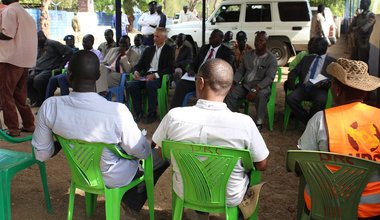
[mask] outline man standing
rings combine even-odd
[[[369,92],[374,90],[380,86],[380,78],[368,75],[368,67],[364,62],[339,58],[336,62],[332,62],[327,68],[327,72],[333,77],[331,85],[332,96],[336,107],[317,112],[309,121],[304,132],[298,142],[298,147],[302,150],[325,151],[354,156],[365,159],[380,162],[380,137],[379,133],[380,125],[380,109],[364,104],[364,98]],[[358,219],[364,220],[365,219],[371,220],[380,219],[380,174],[374,174],[370,179],[362,194],[358,207]],[[309,191],[305,190],[304,194],[306,207],[310,210],[312,204]]]
[[[76,47],[75,46],[75,39],[74,35],[66,35],[63,40],[65,41],[66,46],[70,47],[72,50],[74,54],[76,52],[80,49]]]
[[[310,33],[310,39],[315,38],[321,38],[319,37],[325,38],[328,42],[330,44],[328,37],[328,34],[325,34],[324,29],[325,24],[326,20],[324,13],[325,7],[323,4],[319,4],[321,5],[318,5],[317,13],[314,15],[313,15],[311,24]]]
[[[138,62],[139,58],[138,54],[130,48],[130,39],[127,35],[120,37],[119,43],[119,47],[112,48],[107,54],[104,58],[103,62],[100,66],[100,76],[96,83],[96,88],[98,93],[108,91],[108,88],[120,85],[121,73],[130,73],[133,69],[137,62]]]
[[[156,6],[157,2],[153,1],[149,3],[149,11],[144,13],[138,20],[138,24],[142,26],[141,31],[143,35],[143,44],[146,45],[151,46],[154,44],[153,35],[154,31],[155,33],[155,28],[159,26],[161,17],[157,14],[156,10]]]
[[[166,20],[167,20],[166,16],[162,11],[162,5],[157,5],[157,13],[160,17],[159,27],[164,27],[165,29],[166,25]]]
[[[243,114],[231,112],[223,101],[231,87],[233,80],[233,70],[230,64],[221,59],[212,59],[204,63],[199,69],[196,82],[196,92],[198,100],[195,106],[171,109],[163,119],[152,137],[153,142],[159,147],[162,146],[162,141],[167,140],[222,146],[239,149],[246,149],[250,151],[254,164],[256,170],[265,170],[267,166],[267,159],[269,152],[263,139],[251,118]],[[249,185],[249,177],[240,163],[238,163],[232,172],[227,187],[226,200],[227,206],[231,207],[239,205],[241,203]],[[174,191],[179,197],[183,197],[183,183],[178,169],[174,169],[173,184]]]
[[[361,0],[360,5],[361,10],[362,8],[362,13],[361,13],[355,17],[357,18],[353,20],[352,26],[352,30],[354,33],[354,43],[355,47],[353,49],[352,55],[352,59],[356,60],[360,60],[368,64],[370,46],[369,41],[376,19],[375,14],[369,10],[369,7],[372,1],[368,0]]]
[[[75,34],[76,42],[80,42],[80,28],[79,19],[77,15],[77,12],[74,12],[74,17],[72,19],[72,27]]]
[[[325,108],[328,95],[328,91],[330,87],[330,76],[327,74],[326,69],[329,64],[336,59],[326,55],[328,44],[324,38],[318,38],[313,42],[312,51],[315,53],[304,57],[298,65],[289,73],[287,82],[285,80],[284,87],[286,91],[288,89],[293,90],[290,94],[286,96],[286,102],[292,110],[296,118],[306,125],[309,119],[317,112]],[[308,101],[313,102],[309,112],[303,108],[302,103],[304,101]],[[295,84],[297,77],[299,82],[297,85]]]
[[[38,45],[39,49],[37,62],[35,66],[30,72],[28,76],[27,82],[28,96],[33,106],[39,107],[45,99],[47,85],[50,78],[52,74],[52,70],[59,69],[63,69],[65,65],[73,54],[71,48],[56,41],[48,39],[46,37],[42,31],[38,31]]]
[[[113,38],[114,36],[113,30],[111,29],[106,29],[104,33],[104,37],[106,41],[102,43],[98,46],[98,50],[101,52],[103,57],[105,57],[109,51],[111,49],[115,47],[116,45],[116,43]]]
[[[17,0],[2,0],[3,4],[8,5],[3,10],[1,14],[0,25],[1,29],[0,36],[0,103],[2,103],[4,120],[5,125],[8,127],[8,134],[13,137],[20,136],[20,130],[23,131],[33,132],[35,127],[34,124],[34,117],[29,106],[26,103],[27,92],[26,87],[26,81],[28,73],[28,68],[35,66],[37,55],[37,33],[36,24],[31,16],[22,7]],[[23,127],[19,128],[17,109],[21,115]]]
[[[224,60],[232,66],[233,60],[233,55],[231,50],[226,46],[222,44],[224,36],[223,32],[218,29],[214,29],[209,38],[209,43],[201,47],[197,56],[193,61],[188,71],[189,79],[191,76],[193,80],[181,79],[176,86],[175,92],[171,104],[171,108],[180,107],[187,93],[195,91],[195,76],[200,66],[205,62],[210,59],[219,58]]]
[[[139,121],[143,115],[142,108],[142,99],[141,90],[146,88],[146,94],[148,97],[148,115],[145,123],[149,124],[153,122],[157,119],[156,106],[157,108],[157,89],[161,87],[161,81],[164,74],[168,74],[173,72],[174,54],[173,48],[165,43],[167,36],[166,28],[158,27],[154,33],[154,38],[155,46],[148,47],[144,52],[138,63],[134,68],[134,81],[129,81],[127,85],[132,98],[135,121]]]
[[[184,7],[183,5],[183,10],[180,12],[179,19],[178,23],[186,22],[195,20],[199,20],[193,13],[188,10],[188,6],[186,4]]]
[[[239,99],[245,98],[249,101],[255,101],[256,112],[255,123],[260,131],[262,128],[266,112],[266,106],[270,96],[271,90],[271,85],[275,77],[277,68],[277,61],[274,55],[267,49],[266,45],[268,38],[266,32],[262,31],[257,31],[255,39],[255,50],[249,51],[245,54],[239,68],[234,76],[234,86],[226,97],[225,101],[228,107],[232,111],[237,112],[239,108]]]

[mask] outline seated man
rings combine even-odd
[[[239,69],[241,63],[242,63],[244,55],[249,51],[253,49],[250,45],[246,43],[247,41],[247,36],[245,32],[243,31],[239,31],[236,36],[236,40],[237,42],[234,46],[232,50],[234,55],[234,69],[237,70]]]
[[[151,149],[145,136],[140,130],[134,121],[131,113],[125,105],[115,102],[109,102],[95,92],[95,85],[99,75],[99,59],[95,54],[89,51],[81,50],[74,54],[68,66],[68,78],[73,88],[73,92],[66,96],[52,97],[46,100],[39,110],[36,126],[32,141],[36,159],[40,161],[44,161],[50,158],[59,152],[60,146],[58,142],[54,142],[53,133],[69,139],[74,139],[83,140],[89,142],[99,142],[111,144],[116,144],[128,154],[138,158],[146,158],[151,154]],[[117,157],[109,150],[105,149],[102,155],[100,164],[104,181],[106,186],[111,188],[124,186],[128,184],[135,178],[141,176],[141,172],[138,169],[138,159],[134,160],[128,160]],[[122,202],[135,211],[139,211],[143,205],[146,199],[146,191],[138,191],[135,187],[126,193]],[[167,164],[161,172],[155,172],[155,179],[166,169]]]
[[[326,69],[329,64],[335,59],[327,55],[326,55],[328,44],[324,38],[316,38],[313,44],[314,48],[312,49],[315,54],[305,56],[297,66],[288,74],[288,79],[284,84],[285,91],[286,89],[295,90],[286,96],[286,102],[292,110],[296,118],[306,125],[309,119],[317,112],[325,108],[328,95],[328,91],[330,86],[330,76],[327,74]],[[302,101],[309,101],[313,103],[309,113],[302,107]],[[299,83],[295,86],[295,82],[298,77]]]
[[[193,57],[191,48],[185,45],[184,42],[186,41],[186,37],[187,36],[182,33],[181,33],[177,35],[176,40],[176,45],[174,46],[175,50],[175,58],[174,67],[173,82],[178,83],[182,76],[188,69],[188,68],[192,61],[192,57]]]
[[[227,46],[228,48],[232,50],[235,47],[236,43],[237,42],[233,41],[233,32],[231,31],[227,31],[224,35],[223,44]]]
[[[143,42],[143,35],[141,34],[136,34],[134,38],[134,45],[131,46],[131,49],[135,51],[139,56],[140,57],[141,57],[144,51],[147,47],[147,46],[142,44]]]
[[[75,46],[75,39],[74,35],[66,35],[63,40],[64,40],[66,45],[72,49],[73,53],[77,52],[80,49],[76,47]]]
[[[199,69],[196,82],[196,92],[198,100],[195,106],[172,109],[164,118],[155,132],[152,138],[153,142],[160,148],[163,140],[170,140],[213,145],[223,146],[240,149],[246,149],[250,151],[256,170],[265,170],[267,166],[267,159],[269,152],[263,139],[251,118],[243,114],[231,112],[223,101],[231,87],[233,80],[233,71],[230,64],[221,59],[212,59],[204,63]],[[227,186],[227,206],[236,206],[241,203],[249,185],[249,177],[240,162],[234,168]],[[178,170],[173,169],[174,173],[173,184],[173,188],[175,192],[179,197],[183,198],[183,184]]]
[[[104,37],[106,41],[102,43],[98,46],[98,50],[101,51],[103,57],[105,57],[107,53],[108,53],[110,49],[114,48],[116,45],[116,43],[113,38],[114,36],[113,30],[111,29],[106,29],[104,33]]]
[[[60,86],[61,96],[70,94],[69,93],[69,85],[68,81],[67,76],[66,74],[60,74],[50,78],[47,86],[45,98],[46,99],[54,95],[55,90]],[[94,40],[94,36],[90,34],[88,34],[83,37],[82,42],[82,43],[84,50],[88,50],[96,54],[99,59],[100,64],[103,60],[102,53],[99,51],[93,48]],[[65,67],[66,69],[68,64],[67,63]]]
[[[348,155],[353,155],[357,157],[380,162],[380,137],[379,133],[380,123],[380,109],[364,104],[363,101],[368,92],[380,87],[380,79],[369,75],[367,64],[361,61],[357,61],[339,58],[336,63],[334,62],[327,67],[327,72],[333,76],[331,84],[331,89],[334,102],[337,107],[330,108],[316,113],[309,121],[303,134],[298,142],[298,147],[302,150],[327,151]],[[370,178],[370,181],[364,190],[358,208],[358,219],[380,219],[380,178],[379,174]],[[305,199],[307,208],[310,209],[310,196],[305,190]]]
[[[134,115],[136,123],[143,117],[142,106],[142,99],[141,90],[146,88],[148,99],[148,115],[145,123],[153,123],[157,118],[156,107],[157,109],[157,89],[161,87],[162,76],[173,72],[174,52],[173,48],[166,44],[165,43],[167,36],[166,28],[158,27],[154,33],[154,38],[155,46],[148,47],[144,52],[138,63],[134,68],[134,81],[128,82],[128,88],[132,98]]]
[[[255,101],[256,112],[255,123],[260,131],[262,128],[266,112],[266,106],[270,96],[271,90],[271,85],[275,77],[277,68],[277,61],[274,55],[268,50],[266,44],[268,39],[267,34],[263,31],[259,32],[256,32],[255,41],[255,50],[253,50],[246,52],[238,69],[234,76],[234,86],[226,97],[225,101],[228,107],[232,111],[237,112],[240,106],[239,99],[245,98],[249,101]]]
[[[187,74],[191,77],[195,76],[200,66],[206,61],[210,59],[219,58],[224,60],[232,66],[233,60],[233,55],[231,50],[226,46],[222,44],[224,35],[222,31],[218,29],[214,29],[209,38],[209,43],[201,47],[196,57],[193,61]],[[176,87],[170,108],[181,107],[184,99],[187,93],[195,91],[195,83],[194,78],[191,80],[185,79],[181,79],[176,86]]]
[[[100,77],[97,81],[96,86],[98,93],[103,93],[107,92],[110,87],[119,86],[122,73],[130,73],[138,61],[140,56],[134,51],[130,49],[130,39],[127,35],[120,37],[119,43],[119,47],[112,48],[107,54],[104,58],[103,62],[100,66]]]
[[[73,53],[71,48],[56,41],[48,39],[46,37],[42,31],[38,31],[38,51],[37,62],[34,68],[30,72],[27,79],[27,89],[28,97],[32,106],[40,106],[45,99],[47,85],[50,78],[52,74],[52,70],[58,69],[62,69],[67,62],[69,60]]]

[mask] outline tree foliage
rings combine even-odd
[[[325,6],[330,8],[334,16],[342,17],[344,13],[345,7],[345,0],[310,0],[310,5],[313,6],[317,6],[320,4],[324,4]]]

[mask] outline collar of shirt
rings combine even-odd
[[[199,99],[196,104],[196,106],[203,109],[214,110],[230,110],[227,107],[226,103],[222,102],[210,101],[209,100]]]
[[[82,99],[88,99],[101,98],[105,99],[104,98],[95,92],[77,92],[74,91],[70,92],[69,96]]]

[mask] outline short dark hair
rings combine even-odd
[[[93,52],[84,50],[81,50],[75,53],[74,53],[70,60],[68,67],[68,70],[71,74],[71,79],[83,80],[96,81],[99,77],[100,72],[99,71],[99,58]]]
[[[314,54],[321,55],[326,54],[328,46],[328,43],[326,39],[321,37],[320,38],[316,38],[314,42],[313,41],[311,49],[312,47],[311,53],[316,53]]]

